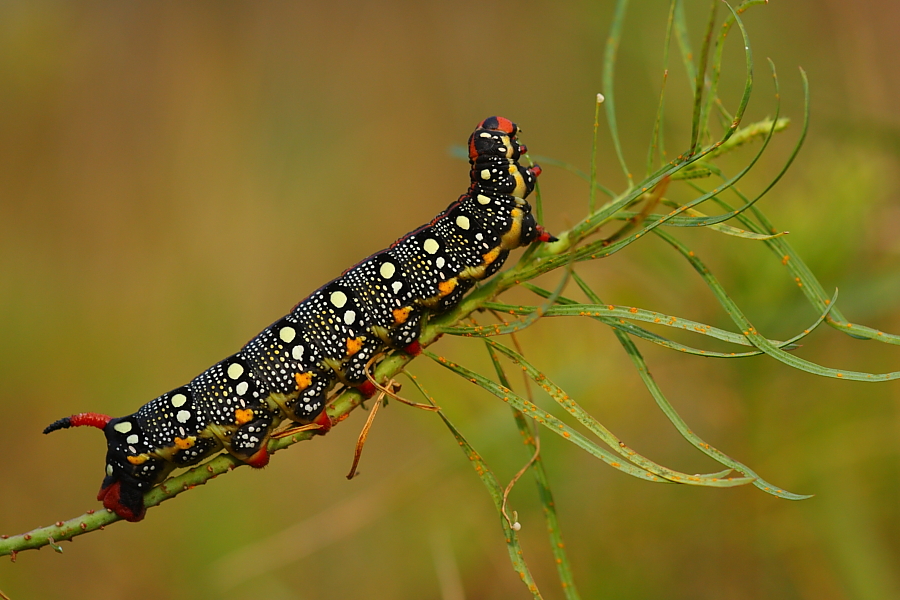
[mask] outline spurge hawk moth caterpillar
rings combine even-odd
[[[103,430],[107,439],[106,473],[98,497],[104,505],[128,521],[140,521],[146,513],[142,495],[165,478],[173,469],[193,465],[222,449],[255,468],[268,464],[267,444],[274,428],[286,419],[302,424],[320,423],[324,432],[332,425],[324,411],[326,397],[336,384],[358,387],[365,396],[375,392],[365,373],[366,364],[383,349],[397,349],[413,355],[420,353],[418,341],[424,313],[438,314],[456,306],[474,283],[495,273],[503,264],[511,250],[537,241],[555,240],[537,224],[525,199],[533,190],[541,168],[520,166],[518,160],[526,148],[517,142],[517,125],[500,116],[483,120],[468,139],[471,184],[467,192],[427,224],[398,239],[390,247],[367,258],[298,303],[291,312],[268,327],[236,353],[220,361],[187,383],[148,402],[133,414],[117,418],[95,413],[81,413],[53,422],[43,433],[75,426],[92,426]]]

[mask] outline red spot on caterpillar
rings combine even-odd
[[[332,419],[328,416],[326,411],[321,412],[313,422],[321,426],[319,430],[320,434],[324,434],[331,430],[332,424]]]
[[[120,499],[121,493],[121,482],[117,481],[109,486],[100,490],[97,499],[103,502],[104,507],[111,510],[124,519],[130,522],[137,522],[144,518],[146,511],[142,504],[137,512],[131,508],[121,503]]]
[[[422,351],[422,347],[418,340],[417,340],[404,347],[403,351],[407,354],[414,357],[419,355]]]
[[[372,382],[367,380],[356,387],[366,400],[367,399],[371,398],[377,390]]]
[[[254,468],[261,468],[266,466],[269,462],[270,456],[266,446],[264,443],[261,448],[244,462]]]
[[[542,168],[539,165],[535,164],[530,167],[532,174],[536,177],[540,176],[542,172]]]

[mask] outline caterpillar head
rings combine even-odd
[[[516,141],[516,135],[518,131],[516,124],[502,117],[495,116],[484,120],[478,125],[470,137],[468,145],[470,162],[474,163],[481,157],[498,157],[516,160],[526,149]]]

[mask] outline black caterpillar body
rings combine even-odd
[[[144,517],[143,494],[164,479],[173,469],[192,465],[223,449],[250,466],[263,467],[269,460],[267,445],[273,430],[284,418],[302,424],[317,422],[325,432],[332,425],[323,410],[328,392],[338,383],[357,387],[368,396],[375,390],[365,377],[365,367],[371,358],[387,347],[418,355],[421,320],[426,312],[439,313],[456,306],[475,282],[493,274],[502,266],[510,250],[538,240],[549,241],[555,239],[538,226],[525,199],[533,190],[540,168],[520,166],[517,160],[526,149],[516,141],[517,126],[506,118],[492,117],[481,122],[469,139],[471,185],[468,191],[430,222],[394,242],[390,247],[371,256],[303,299],[289,314],[272,324],[235,354],[214,365],[187,384],[150,401],[133,414],[118,418],[87,412],[56,421],[44,431],[87,425],[103,429],[108,442],[106,475],[97,499],[126,520],[137,521]]]

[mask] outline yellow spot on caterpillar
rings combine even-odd
[[[442,297],[446,296],[452,292],[455,288],[457,284],[457,279],[453,278],[445,281],[443,281],[438,284],[439,292],[439,296]]]
[[[184,439],[176,437],[174,441],[177,447],[182,450],[186,450],[194,446],[196,438],[194,436],[190,436]]]
[[[381,265],[379,272],[382,277],[386,279],[390,279],[394,274],[396,270],[395,266],[391,262],[386,262]]]
[[[304,390],[311,385],[312,381],[312,372],[305,372],[303,373],[297,373],[294,377],[297,384],[299,390]]]
[[[227,372],[228,376],[232,379],[238,379],[244,373],[244,369],[241,365],[237,363],[233,363],[228,367]]]
[[[132,465],[140,465],[147,461],[149,457],[145,454],[134,456],[128,456],[127,459]]]
[[[482,205],[486,205],[491,203],[491,198],[485,195],[479,194],[478,194],[476,198],[478,202]]]
[[[237,425],[242,425],[249,422],[253,420],[254,414],[253,409],[237,409],[235,412],[235,421]]]
[[[485,180],[491,179],[490,178],[490,171],[487,169],[483,169],[480,173],[481,178]]]
[[[426,239],[423,245],[424,250],[430,254],[435,254],[439,249],[439,244],[434,238]]]
[[[362,338],[349,338],[346,343],[348,356],[352,356],[359,352],[362,347],[363,343]]]
[[[411,311],[411,307],[406,307],[399,309],[395,309],[392,311],[394,319],[395,324],[398,325],[404,324],[407,320]]]
[[[348,299],[346,295],[340,291],[336,291],[331,293],[330,300],[333,305],[338,308],[342,308],[346,303]]]

